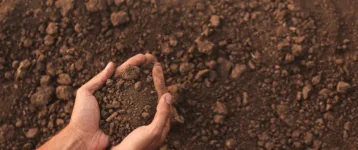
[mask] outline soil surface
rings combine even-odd
[[[74,94],[79,87],[103,69],[110,60],[118,64],[139,53],[152,53],[162,63],[167,85],[171,85],[170,90],[176,94],[174,124],[161,150],[172,149],[320,149],[354,149],[358,147],[358,129],[353,128],[358,125],[357,79],[358,75],[358,1],[352,0],[170,0],[0,0],[0,149],[32,149],[38,147],[54,135],[68,124],[74,103]],[[150,72],[143,71],[138,80],[125,81],[122,86],[118,86],[122,79],[112,79],[96,94],[101,108],[101,128],[111,136],[111,144],[116,144],[135,127],[149,123],[154,113],[157,98],[150,81]],[[135,90],[139,85],[138,81],[143,85],[141,90]],[[128,120],[120,120],[132,116],[136,117]],[[138,105],[135,101],[143,102]]]

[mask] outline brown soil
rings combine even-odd
[[[358,146],[357,113],[358,41],[358,1],[350,0],[212,0],[88,0],[0,0],[0,113],[0,149],[31,149],[39,146],[64,127],[69,121],[74,101],[75,90],[100,71],[110,60],[119,64],[135,54],[149,52],[155,55],[162,64],[164,71],[167,85],[180,85],[181,94],[175,105],[180,116],[175,119],[178,123],[173,125],[162,149],[353,149]],[[134,82],[127,89],[120,87],[118,95],[123,102],[118,109],[106,110],[109,114],[101,113],[103,129],[109,133],[112,125],[112,144],[118,143],[136,124],[126,126],[135,119],[122,122],[115,120],[106,123],[107,116],[115,112],[136,112],[135,116],[141,118],[145,105],[154,108],[155,103],[145,104],[140,106],[123,104],[132,98],[150,95],[157,101],[152,90],[136,91],[132,89]],[[119,89],[115,85],[121,80],[114,79],[112,85],[98,97],[101,107],[106,106],[104,98],[110,95],[108,89]],[[150,122],[151,117],[146,120],[140,120],[137,126]],[[143,79],[142,84],[149,88],[151,84]],[[117,118],[127,114],[118,114]]]
[[[120,143],[129,133],[135,129],[140,126],[149,124],[153,118],[156,108],[158,98],[157,98],[155,90],[153,86],[153,80],[149,70],[145,70],[146,73],[139,71],[141,72],[134,71],[131,66],[125,74],[127,74],[117,79],[108,79],[105,86],[95,93],[95,97],[96,97],[99,103],[101,112],[101,119],[100,126],[110,137],[110,141],[112,145],[116,145]]]

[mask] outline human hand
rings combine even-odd
[[[105,83],[107,79],[111,77],[115,71],[115,76],[118,76],[121,71],[122,70],[129,66],[137,66],[155,63],[153,70],[153,75],[155,86],[158,96],[163,95],[166,90],[163,73],[159,63],[157,63],[156,58],[150,54],[142,55],[144,54],[139,54],[129,59],[115,70],[115,66],[112,62],[107,65],[105,69],[77,90],[76,99],[70,123],[57,135],[38,149],[105,149],[108,144],[108,136],[103,133],[99,128],[99,124],[100,116],[98,103],[96,99],[92,94]],[[169,104],[162,105],[159,101],[157,109],[166,111],[159,113],[162,115],[157,115],[159,111],[157,113],[153,122],[158,122],[158,123],[164,119],[168,121],[169,111],[166,106]],[[121,143],[130,143],[135,150],[141,145],[145,144],[144,141],[150,140],[150,135],[155,133],[147,134],[145,139],[141,140],[135,139],[136,143],[132,142],[132,138],[126,139]],[[129,135],[136,135],[139,134],[142,136],[143,132],[138,132],[140,128],[139,128]],[[164,133],[168,133],[170,127],[166,127]],[[171,100],[169,96],[168,101]],[[127,136],[132,137],[134,136]]]
[[[153,68],[153,73],[152,71],[154,82],[155,88],[157,92],[159,100],[157,107],[157,111],[153,120],[150,125],[142,126],[136,129],[131,133],[118,145],[112,148],[112,150],[148,150],[155,149],[159,148],[164,141],[170,129],[170,105],[172,102],[172,97],[167,91],[167,90],[162,69],[159,63],[156,63]]]

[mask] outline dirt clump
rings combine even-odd
[[[155,113],[155,109],[158,102],[158,100],[153,84],[152,78],[151,71],[147,69],[143,69],[136,66],[130,66],[123,70],[117,78],[107,80],[105,86],[95,93],[95,97],[96,97],[99,103],[101,114],[101,127],[111,138],[110,140],[111,144],[116,145],[133,130],[140,126],[149,124],[153,118]]]

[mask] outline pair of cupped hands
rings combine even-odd
[[[85,149],[94,150],[105,149],[109,143],[109,139],[108,135],[104,134],[99,127],[100,115],[99,105],[96,99],[93,95],[95,91],[102,87],[105,82],[114,75],[114,77],[119,76],[121,72],[129,66],[138,66],[154,64],[152,73],[155,89],[158,95],[158,103],[155,116],[152,122],[148,125],[142,126],[136,129],[125,138],[119,145],[112,147],[113,150],[130,150],[153,149],[159,148],[165,139],[170,129],[170,105],[172,102],[172,96],[167,91],[163,71],[160,64],[154,56],[150,54],[138,54],[128,60],[118,67],[116,68],[113,62],[108,63],[104,70],[90,80],[77,90],[74,108],[69,124],[61,131],[39,148],[40,150],[45,149],[53,150],[64,149]]]

